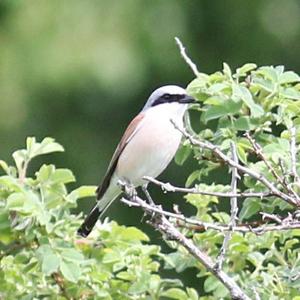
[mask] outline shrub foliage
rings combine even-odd
[[[76,180],[70,170],[44,164],[32,176],[28,174],[28,167],[32,159],[41,155],[63,150],[62,146],[49,137],[38,143],[33,137],[26,140],[26,148],[13,152],[14,166],[9,166],[4,160],[0,162],[3,171],[0,180],[0,297],[7,299],[181,299],[203,300],[229,298],[228,290],[194,258],[190,256],[185,248],[172,241],[166,241],[172,250],[167,254],[162,253],[159,246],[151,244],[147,235],[137,228],[120,226],[115,221],[99,223],[89,239],[79,239],[75,233],[82,220],[82,216],[71,213],[80,198],[93,197],[95,186],[83,186],[71,191],[66,188],[67,184]],[[291,196],[296,201],[300,192],[298,143],[300,139],[300,78],[295,72],[285,71],[282,66],[257,68],[256,64],[247,64],[233,72],[225,63],[223,70],[210,75],[202,73],[188,85],[188,91],[201,103],[201,108],[195,108],[198,117],[196,127],[201,129],[193,133],[197,139],[211,142],[230,157],[230,143],[235,143],[240,164],[254,170],[271,182],[279,190]],[[227,249],[223,270],[230,275],[251,298],[256,293],[263,299],[288,299],[299,300],[300,276],[299,236],[300,228],[264,232],[264,223],[261,232],[233,232]],[[176,156],[177,163],[182,164],[188,159],[194,158],[194,171],[187,179],[186,186],[193,186],[202,191],[217,192],[230,192],[230,174],[225,163],[211,151],[192,144],[187,138]],[[277,225],[298,220],[297,208],[276,196],[272,195],[267,197],[238,198],[239,210],[237,224],[253,225],[263,221],[260,213],[266,213],[273,216],[268,222],[274,223],[274,216],[278,217]],[[191,193],[184,196],[184,200],[195,209],[192,218],[211,223],[228,224],[230,219],[229,199]],[[199,230],[187,226],[180,229],[213,259],[217,259],[224,237],[224,232],[208,229]],[[172,269],[178,272],[194,267],[204,282],[201,296],[192,288],[183,287],[179,280],[161,278],[160,268]],[[270,192],[264,184],[251,176],[240,173],[238,192]],[[249,134],[259,147],[259,151],[252,145]]]
[[[76,232],[82,220],[82,215],[76,215],[72,213],[72,209],[76,208],[78,199],[85,197],[93,197],[95,192],[95,186],[82,186],[69,193],[65,185],[76,180],[70,170],[44,164],[31,178],[27,174],[29,162],[37,156],[57,151],[63,151],[63,147],[50,138],[46,138],[40,143],[33,138],[27,138],[26,148],[12,153],[16,166],[9,166],[2,160],[0,164],[5,174],[0,177],[0,297],[4,299],[136,299],[159,299],[164,294],[175,294],[179,293],[187,299],[197,294],[193,289],[177,289],[182,285],[179,280],[161,278],[158,272],[165,256],[160,250],[159,246],[149,244],[149,237],[137,228],[120,226],[115,222],[103,223],[94,230],[92,236],[88,239],[79,239]]]

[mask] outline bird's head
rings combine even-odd
[[[150,96],[148,100],[143,109],[143,111],[156,106],[166,104],[176,103],[184,105],[195,102],[195,99],[189,95],[187,93],[185,89],[181,87],[174,85],[167,85],[159,88],[154,91]]]

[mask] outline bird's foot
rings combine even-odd
[[[130,181],[124,180],[118,180],[118,184],[123,192],[128,196],[130,200],[135,201],[137,196],[137,193],[134,185],[129,182]]]
[[[146,199],[150,205],[155,205],[155,204],[147,188],[148,188],[148,182],[142,185],[142,190],[146,197]]]

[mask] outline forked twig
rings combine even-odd
[[[125,203],[135,206],[141,207],[144,211],[147,214],[151,217],[150,224],[156,229],[162,233],[168,239],[174,240],[182,246],[202,264],[213,274],[220,280],[229,291],[231,295],[232,299],[249,300],[250,299],[231,277],[230,277],[222,270],[217,270],[213,261],[207,254],[200,250],[192,240],[186,237],[167,219],[165,215],[161,213],[162,209],[158,207],[153,204],[147,204],[144,200],[137,196],[132,197],[133,192],[126,195],[129,199],[122,198],[121,200]],[[123,189],[126,193],[126,186],[123,186]],[[120,183],[121,186],[125,184]]]
[[[226,253],[231,237],[233,231],[236,226],[236,222],[238,210],[237,201],[237,197],[231,197],[230,201],[231,209],[231,213],[229,225],[230,230],[226,232],[222,245],[216,264],[216,268],[221,269],[224,262]],[[238,172],[236,167],[232,167],[231,170],[232,175],[231,178],[231,192],[236,195],[237,188],[237,184],[239,177]],[[235,145],[234,142],[231,142],[231,146],[232,160],[237,163],[238,163],[238,158]]]
[[[223,161],[232,167],[237,168],[240,172],[248,175],[254,178],[262,183],[266,188],[270,190],[273,195],[278,197],[292,205],[292,206],[299,207],[300,199],[291,196],[281,191],[271,182],[262,174],[255,171],[234,161],[225,154],[215,145],[211,143],[206,141],[204,142],[194,137],[187,132],[184,128],[180,128],[177,124],[173,122],[173,124],[191,143],[191,144],[207,149],[211,151],[216,155]]]

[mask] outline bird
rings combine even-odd
[[[122,192],[119,182],[126,182],[135,187],[146,185],[148,183],[144,178],[144,176],[155,178],[161,174],[166,168],[174,157],[182,139],[182,135],[181,131],[174,127],[174,123],[179,127],[183,126],[184,115],[190,103],[194,103],[195,99],[187,93],[185,89],[176,85],[167,85],[158,88],[151,94],[140,113],[130,122],[121,139],[113,155],[103,179],[96,191],[97,199],[96,205],[91,210],[78,230],[78,234],[83,237],[87,237],[90,233],[98,220],[104,213],[110,205]]]

